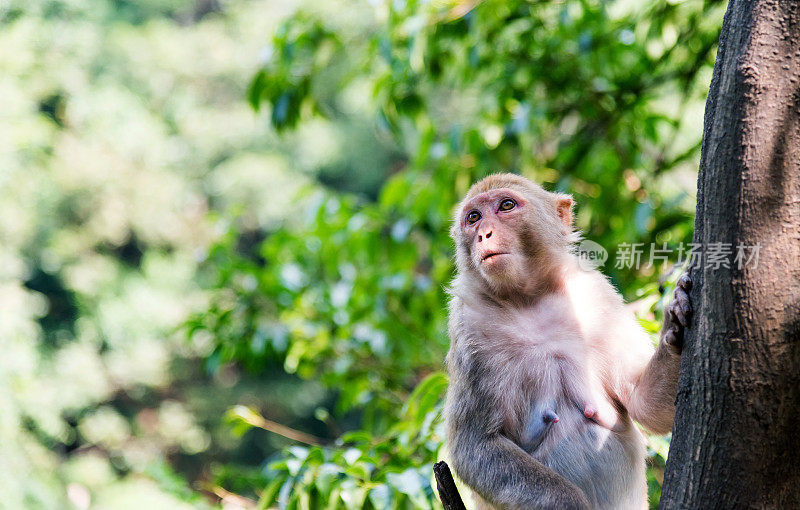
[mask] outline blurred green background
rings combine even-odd
[[[678,246],[691,240],[702,115],[725,4],[716,0],[521,1],[388,0],[3,0],[0,5],[0,460],[0,507],[12,509],[271,508],[436,508],[431,463],[446,456],[440,418],[446,333],[446,287],[453,274],[452,247],[447,235],[452,207],[472,182],[491,171],[515,171],[576,198],[578,228],[611,251],[620,242]],[[611,261],[603,268],[654,333],[674,261],[618,270]],[[651,504],[658,501],[668,438],[652,437],[648,465]]]

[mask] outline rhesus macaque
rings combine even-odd
[[[520,509],[553,508],[646,508],[645,442],[633,419],[656,434],[671,431],[683,334],[691,313],[688,277],[682,275],[672,303],[666,311],[661,340],[655,352],[650,339],[604,276],[599,271],[582,269],[572,249],[577,238],[572,222],[572,197],[547,191],[525,178],[510,174],[495,174],[473,185],[458,208],[452,230],[456,248],[458,273],[452,284],[449,325],[451,347],[446,361],[450,378],[445,411],[451,461],[458,476],[474,490],[479,508]]]

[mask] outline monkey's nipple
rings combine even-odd
[[[556,423],[560,420],[559,419],[558,415],[553,411],[546,411],[543,415],[543,421],[546,423]]]

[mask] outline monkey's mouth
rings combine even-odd
[[[502,255],[506,255],[510,253],[504,252],[496,252],[494,253],[489,253],[485,255],[482,259],[482,262],[490,261],[496,257]]]

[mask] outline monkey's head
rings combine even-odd
[[[515,292],[535,292],[538,285],[546,275],[561,266],[575,238],[572,222],[573,199],[568,195],[552,193],[523,177],[512,174],[493,174],[474,184],[458,207],[451,231],[456,247],[456,258],[460,275],[476,277],[486,282],[493,291],[502,293]]]

